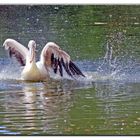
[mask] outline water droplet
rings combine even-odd
[[[38,22],[39,20],[37,17],[36,21]]]
[[[110,13],[109,17],[112,18],[112,15]]]
[[[124,128],[121,128],[122,131]]]
[[[70,124],[71,127],[74,127],[76,125],[74,124]]]
[[[53,8],[56,10],[58,10],[60,8],[56,6],[56,7]]]
[[[136,119],[140,121],[140,118],[138,118]]]
[[[40,29],[39,32],[42,32],[42,29]]]
[[[126,123],[122,123],[123,127],[125,124]]]

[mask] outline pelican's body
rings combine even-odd
[[[38,81],[40,81],[46,78],[46,77],[43,76],[40,70],[37,66],[36,63],[32,63],[31,65],[26,65],[23,70],[21,74],[21,78],[25,80]]]
[[[50,71],[52,71],[56,74],[60,75],[62,78],[63,76],[64,71],[70,76],[74,78],[74,76],[84,76],[77,66],[70,60],[70,56],[65,52],[59,48],[59,46],[52,42],[47,43],[43,49],[40,56],[40,59],[37,63],[36,60],[36,52],[35,54],[36,45],[35,41],[31,40],[29,41],[28,46],[29,49],[28,49],[21,44],[15,40],[11,39],[6,39],[3,45],[4,45],[6,50],[9,50],[9,53],[10,57],[14,56],[21,65],[22,66],[24,66],[24,68],[21,74],[21,78],[24,80],[31,81],[41,81],[47,79],[50,75]]]
[[[36,62],[35,51],[36,45],[34,41],[32,40],[31,40],[28,45],[29,49],[29,53],[26,57],[26,63],[24,68],[21,74],[21,78],[25,80],[32,81],[39,81],[43,80],[47,78],[48,74],[47,70],[44,67],[44,66],[41,61]]]

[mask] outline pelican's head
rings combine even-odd
[[[29,55],[30,63],[35,62],[35,56],[36,42],[34,40],[30,40],[28,44],[29,51]]]
[[[36,48],[36,42],[34,40],[30,40],[28,44],[28,48],[31,49],[32,47]]]

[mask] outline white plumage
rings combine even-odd
[[[21,74],[21,78],[24,80],[33,81],[41,81],[46,79],[50,76],[50,72],[52,72],[61,76],[62,78],[64,75],[64,70],[70,77],[74,78],[78,76],[86,77],[84,75],[76,65],[71,61],[70,57],[65,51],[61,50],[59,46],[56,44],[52,42],[47,43],[43,49],[40,56],[40,59],[37,63],[36,60],[36,44],[34,40],[30,40],[28,44],[28,48],[25,47],[14,39],[6,39],[3,44],[4,48],[9,51],[9,56],[11,57],[15,57],[22,67],[23,65],[24,67],[24,68]]]

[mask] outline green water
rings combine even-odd
[[[139,62],[140,58],[140,51],[139,47],[140,41],[140,5],[85,5],[79,6],[81,5],[38,5],[34,6],[26,5],[19,6],[9,5],[1,5],[0,8],[0,69],[0,135],[140,135],[140,66]],[[39,53],[48,41],[56,42],[63,49],[69,53],[72,59],[86,75],[87,79],[78,81],[64,80],[50,80],[45,82],[29,83],[19,80],[20,76],[20,71],[17,65],[8,58],[7,54],[2,46],[3,43],[6,38],[12,38],[27,46],[29,40],[33,39],[37,42],[38,56],[39,59]],[[111,46],[112,50],[112,54],[108,55],[107,46]]]

